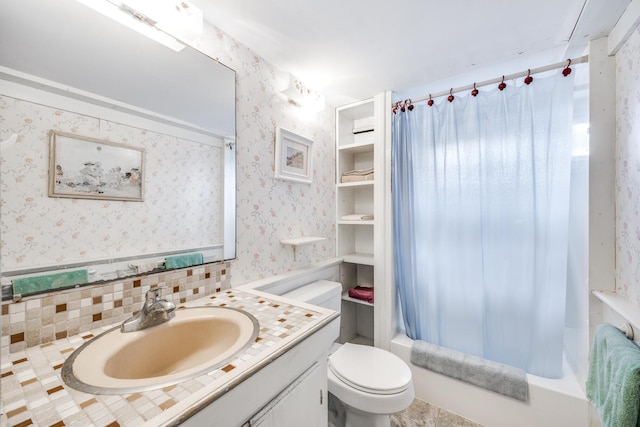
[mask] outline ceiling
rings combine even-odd
[[[206,20],[254,51],[280,69],[296,76],[308,87],[325,95],[328,103],[335,106],[370,97],[384,90],[393,90],[397,99],[420,96],[445,89],[545,65],[583,54],[589,40],[606,36],[631,0],[483,0],[400,0],[393,2],[386,0],[334,0],[312,1],[288,0],[191,0],[202,9]]]

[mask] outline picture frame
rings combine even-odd
[[[277,126],[276,130],[275,147],[275,178],[297,182],[306,183],[312,183],[313,179],[313,154],[312,150],[314,141],[283,128]]]
[[[51,130],[49,134],[50,152],[48,197],[131,201],[142,202],[144,193],[144,149],[121,144],[117,144],[104,140]]]

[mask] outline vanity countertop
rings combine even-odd
[[[142,426],[174,425],[191,413],[210,404],[312,334],[325,326],[339,315],[333,311],[298,303],[292,304],[275,296],[251,290],[232,289],[186,303],[179,307],[214,306],[223,306],[243,309],[256,317],[260,324],[260,333],[254,344],[225,366],[181,383],[155,390],[121,395],[93,395],[72,389],[61,380],[60,371],[65,359],[77,348],[90,339],[116,325],[110,325],[74,336],[27,349],[4,357],[1,363],[1,392],[2,412],[0,424],[13,427],[33,425],[42,426]]]

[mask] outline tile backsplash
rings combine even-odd
[[[154,287],[166,286],[162,296],[178,305],[231,287],[230,262],[220,262],[193,267],[117,280],[111,282],[29,297],[19,302],[3,301],[1,308],[1,329],[0,347],[2,356],[56,340],[83,333],[102,326],[118,323],[135,314],[142,306],[146,291]]]

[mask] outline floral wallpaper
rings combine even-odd
[[[164,170],[184,168],[184,164],[170,147],[176,145],[168,136],[150,133],[139,135],[139,130],[68,112],[41,107],[4,96],[0,101],[0,140],[5,140],[13,133],[20,135],[10,156],[3,151],[2,168],[2,268],[24,268],[38,264],[53,254],[55,262],[107,256],[162,251],[166,244],[196,246],[209,244],[204,238],[214,226],[205,220],[215,217],[216,206],[205,200],[190,202],[180,197],[186,188],[195,190],[194,183],[206,178],[192,173],[184,174],[181,182],[166,182]],[[306,264],[335,256],[335,128],[334,109],[328,106],[323,112],[313,113],[291,103],[280,93],[291,81],[289,74],[278,70],[258,55],[214,27],[205,24],[205,34],[194,47],[236,71],[237,229],[236,259],[231,266],[232,286],[290,270]],[[47,198],[48,151],[47,133],[50,128],[145,147],[162,147],[164,151],[147,150],[147,178],[144,203]],[[304,184],[274,179],[274,135],[278,125],[313,140],[313,184]],[[279,243],[282,238],[321,236],[326,240],[294,250]],[[178,207],[182,215],[172,214],[153,216],[147,208],[156,205]],[[214,164],[216,152],[198,153],[204,163]],[[170,232],[164,225],[166,221],[183,224],[180,232]],[[108,220],[109,227],[97,225]]]
[[[0,95],[0,140],[5,141],[13,134],[19,135],[16,141],[3,144],[0,171],[2,178],[0,186],[1,215],[0,230],[2,234],[1,265],[3,271],[81,261],[138,255],[212,245],[222,242],[221,223],[215,219],[220,216],[221,168],[210,167],[222,163],[222,144],[215,147],[36,104]],[[145,152],[143,173],[145,183],[144,202],[56,198],[48,197],[49,142],[48,133],[51,129],[143,148]]]
[[[638,27],[616,55],[617,78],[616,123],[617,128],[616,167],[616,292],[640,307],[640,27]]]
[[[335,126],[334,109],[328,106],[320,113],[310,112],[289,102],[280,92],[290,83],[289,75],[277,69],[257,54],[215,28],[208,26],[198,48],[236,71],[237,198],[237,258],[232,264],[232,286],[282,273],[309,263],[335,257]],[[274,179],[275,127],[282,127],[313,140],[313,184],[306,184]],[[292,247],[281,245],[280,239],[313,236],[326,237],[325,241],[297,248],[295,255]]]

